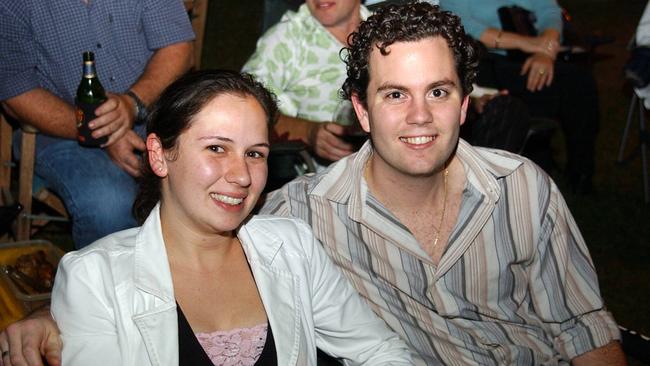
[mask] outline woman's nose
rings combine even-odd
[[[237,184],[241,186],[246,187],[251,184],[251,178],[248,166],[244,158],[242,157],[235,157],[230,161],[225,177],[226,181]]]

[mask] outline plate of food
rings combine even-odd
[[[18,300],[25,301],[36,301],[49,300],[58,263],[63,254],[62,250],[46,241],[30,241],[26,242],[18,242],[0,246],[0,273]]]

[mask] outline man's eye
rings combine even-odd
[[[224,151],[224,150],[221,146],[215,145],[211,145],[207,147],[210,150],[214,152],[218,152],[219,153]]]
[[[440,89],[435,89],[432,91],[432,95],[436,98],[441,98],[447,96],[448,92],[446,90]]]
[[[393,91],[389,93],[388,92],[387,98],[392,99],[398,99],[402,97],[402,93],[398,91]]]

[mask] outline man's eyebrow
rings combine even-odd
[[[431,89],[436,88],[442,86],[447,86],[456,87],[457,83],[454,80],[445,78],[441,80],[435,81],[428,85],[427,89]],[[389,90],[397,90],[401,91],[409,89],[402,85],[397,84],[393,83],[387,83],[380,85],[377,89],[378,92]]]

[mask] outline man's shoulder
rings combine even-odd
[[[498,149],[473,146],[467,143],[458,145],[461,152],[461,160],[475,162],[477,166],[488,171],[497,178],[507,177],[511,175],[524,174],[546,174],[542,169],[529,159],[523,156],[507,151]]]

